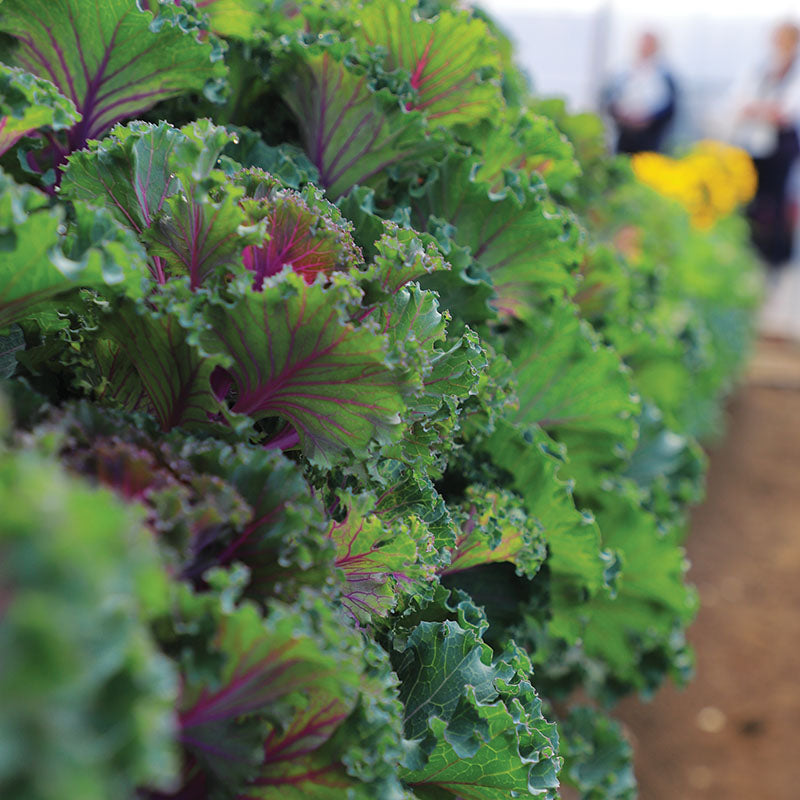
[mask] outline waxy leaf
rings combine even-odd
[[[448,126],[476,121],[498,113],[503,104],[499,85],[490,81],[489,77],[500,72],[499,52],[493,45],[492,36],[486,23],[471,16],[467,11],[443,10],[433,19],[421,18],[416,11],[416,4],[410,0],[382,0],[367,4],[359,16],[358,38],[370,47],[379,47],[386,51],[384,63],[387,70],[402,69],[409,73],[411,86],[416,92],[415,100],[410,101],[407,108],[422,111],[431,122]]]
[[[256,418],[281,417],[292,426],[305,456],[318,463],[330,463],[347,450],[362,454],[372,439],[387,443],[399,430],[403,386],[387,362],[385,339],[369,326],[358,327],[343,321],[342,298],[352,289],[345,279],[333,275],[330,288],[317,283],[308,286],[301,276],[288,272],[269,280],[263,293],[250,293],[240,298],[233,307],[213,305],[203,312],[208,328],[200,333],[199,341],[207,352],[227,356],[227,366],[217,373],[218,397],[224,400],[231,388],[236,388],[231,411]]]
[[[382,291],[393,294],[410,282],[420,280],[431,274],[449,270],[450,266],[442,257],[438,249],[430,237],[422,237],[413,230],[406,228],[398,228],[395,224],[382,221],[379,238],[370,243],[375,252],[374,259],[367,272],[367,277],[377,281]],[[345,202],[349,205],[350,196]]]
[[[421,388],[407,400],[406,420],[409,424],[399,441],[383,449],[385,456],[404,462],[406,466],[418,472],[444,470],[445,455],[452,447],[460,425],[459,418],[461,407],[471,396],[477,394],[482,374],[487,366],[487,354],[476,334],[467,329],[460,339],[443,350],[434,350],[421,373]]]
[[[457,246],[449,237],[453,231],[446,225],[432,224],[433,233],[420,233],[409,227],[398,227],[397,223],[384,219],[377,214],[375,192],[365,187],[357,187],[336,203],[354,226],[354,238],[368,259],[372,259],[366,275],[377,279],[383,292],[391,292],[411,281],[418,281],[423,288],[436,291],[440,297],[440,304],[469,324],[482,324],[491,313],[488,301],[493,294],[486,273],[476,277],[470,274],[475,266],[467,248]]]
[[[405,734],[417,741],[417,749],[410,752],[401,775],[410,786],[424,796],[426,791],[439,790],[467,800],[500,800],[514,793],[539,795],[545,798],[554,798],[560,761],[557,756],[557,734],[555,726],[542,719],[540,702],[529,682],[531,663],[521,651],[511,650],[492,660],[492,650],[480,639],[476,630],[462,627],[458,622],[421,622],[409,636],[404,651],[395,658],[395,667],[401,682],[400,695],[405,707]]]
[[[557,798],[558,774],[561,760],[556,756],[558,741],[554,726],[543,721],[529,725],[517,708],[508,709],[502,704],[482,704],[473,699],[474,692],[470,689],[469,697],[475,708],[475,715],[482,727],[480,748],[473,757],[463,758],[447,739],[445,723],[439,719],[431,720],[431,731],[437,738],[437,745],[423,768],[402,770],[402,776],[412,789],[424,797],[426,790],[438,790],[443,797],[454,796],[464,800],[503,800],[509,797],[537,796],[546,800]]]
[[[410,160],[421,152],[425,145],[422,130],[423,120],[419,112],[407,112],[400,108],[396,98],[387,90],[375,92],[370,88],[367,77],[354,72],[327,52],[315,53],[308,52],[292,69],[281,95],[297,117],[307,155],[319,171],[321,182],[333,199],[341,196],[356,184],[373,185],[385,182],[387,170],[391,167]]]
[[[427,183],[412,205],[412,216],[417,227],[447,234],[457,246],[467,248],[478,266],[490,275],[497,297],[492,303],[500,312],[514,317],[529,318],[535,303],[544,297],[574,291],[574,279],[571,273],[577,262],[577,232],[570,219],[548,199],[542,187],[531,186],[524,177],[518,177],[518,186],[505,188],[501,193],[492,192],[488,184],[475,177],[480,162],[474,158],[451,156],[439,167],[435,178]],[[447,222],[444,230],[437,220]]]
[[[492,665],[492,651],[474,632],[461,629],[457,622],[448,621],[443,623],[423,622],[412,633],[401,656],[396,661],[395,668],[401,683],[400,698],[405,708],[404,719],[405,735],[412,739],[422,739],[430,736],[429,722],[433,717],[448,722],[454,718],[460,702],[469,687],[474,691],[477,703],[488,703],[497,699],[498,691],[495,681],[498,676]],[[476,752],[479,745],[477,740],[471,738],[464,742],[456,737],[455,742],[464,749],[464,754]]]
[[[433,536],[436,549],[441,553],[454,544],[457,534],[457,529],[447,505],[435,488],[429,476],[421,472],[415,472],[406,468],[401,462],[385,459],[380,462],[378,469],[381,481],[386,488],[377,498],[376,511],[382,518],[387,527],[391,527],[412,515],[423,521]]]
[[[0,155],[13,147],[22,136],[45,127],[54,130],[59,130],[70,127],[77,121],[79,116],[71,102],[57,92],[53,84],[19,68],[13,67],[0,63]]]
[[[407,372],[413,391],[407,400],[406,420],[408,427],[399,442],[384,449],[383,455],[401,461],[414,468],[427,469],[435,462],[437,453],[450,448],[446,441],[452,442],[457,425],[456,419],[460,405],[476,391],[480,375],[486,365],[486,354],[477,336],[468,328],[458,340],[446,342],[448,312],[440,313],[436,293],[421,290],[413,280],[448,269],[432,241],[423,242],[413,231],[395,230],[389,226],[375,245],[376,255],[365,276],[368,297],[390,296],[367,313],[376,319],[394,347],[396,360]]]
[[[416,283],[396,290],[393,296],[375,309],[375,316],[381,329],[398,352],[398,359],[406,369],[419,375],[424,375],[429,371],[432,361],[441,351],[437,346],[441,344],[446,334],[447,318],[439,312],[437,296],[433,293],[422,291]]]
[[[423,392],[414,405],[415,412],[419,414],[433,414],[441,408],[447,406],[452,408],[478,393],[480,381],[488,365],[488,354],[477,334],[467,328],[460,338],[448,348],[437,352],[431,360],[430,370],[423,377]]]
[[[422,292],[413,284],[402,290],[380,312],[389,316],[388,323],[397,320],[399,330],[403,329],[403,318],[418,316],[421,321],[398,346],[401,352],[400,361],[407,368],[414,364],[413,378],[416,389],[406,402],[404,421],[408,424],[399,441],[384,448],[383,455],[401,461],[414,470],[444,469],[444,455],[452,447],[459,424],[458,418],[461,406],[470,396],[476,393],[482,371],[487,365],[486,353],[477,336],[468,329],[460,339],[443,349],[434,348],[444,328],[444,322],[437,323],[438,314],[430,292]],[[390,327],[387,332],[394,338],[395,330]]]
[[[120,120],[134,117],[160,101],[184,92],[202,90],[208,80],[221,78],[225,71],[222,61],[212,62],[217,56],[211,43],[198,41],[198,29],[182,30],[186,21],[173,6],[159,6],[156,21],[150,11],[141,11],[135,0],[5,0],[0,7],[0,28],[18,41],[11,55],[15,62],[30,72],[52,82],[61,94],[73,103],[83,119],[69,131],[68,142],[57,145],[56,164],[67,154],[85,145],[88,140],[98,138]]]

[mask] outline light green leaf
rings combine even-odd
[[[347,215],[357,214],[357,224],[369,215],[375,224],[369,228],[378,235],[364,244],[374,251],[374,258],[366,273],[367,279],[376,280],[382,291],[392,294],[411,281],[419,281],[432,274],[449,270],[450,266],[442,257],[438,249],[430,237],[422,236],[412,229],[400,228],[395,224],[361,212],[355,202],[357,195],[353,193],[347,197],[341,205]]]
[[[441,164],[434,178],[427,183],[412,202],[412,219],[416,227],[449,236],[457,246],[467,248],[477,265],[490,276],[497,296],[493,304],[501,313],[528,319],[536,302],[554,294],[573,293],[575,284],[572,274],[578,259],[578,232],[571,219],[548,198],[543,187],[531,185],[524,176],[516,176],[516,185],[504,186],[503,191],[493,192],[488,184],[474,176],[481,162],[471,157],[450,156]]]
[[[653,688],[663,675],[654,676],[644,669],[641,660],[649,650],[671,650],[670,640],[676,627],[686,627],[697,609],[697,594],[684,582],[688,565],[684,551],[676,543],[674,533],[665,534],[659,529],[656,518],[640,506],[635,489],[625,482],[608,487],[597,500],[595,506],[605,545],[621,554],[622,568],[615,596],[599,593],[580,612],[587,622],[582,638],[584,650],[589,657],[602,663],[614,678],[636,688]]]
[[[17,47],[10,52],[14,62],[34,74],[51,81],[62,95],[72,102],[83,118],[70,132],[68,151],[81,147],[90,139],[98,138],[118,121],[133,117],[161,101],[184,92],[202,90],[208,80],[221,78],[226,72],[223,64],[212,44],[199,40],[199,30],[191,27],[184,31],[187,21],[174,6],[159,5],[157,18],[138,7],[136,0],[5,0],[0,7],[0,28],[16,40]]]
[[[502,188],[505,172],[521,172],[530,178],[543,177],[551,191],[558,191],[580,174],[581,169],[576,159],[573,146],[548,117],[527,113],[507,123],[498,126],[496,122],[489,131],[480,131],[484,135],[475,144],[481,155],[480,179],[497,189]]]
[[[235,38],[248,39],[252,38],[257,32],[263,16],[268,13],[269,4],[264,0],[196,0],[196,7],[202,14],[208,14],[211,30],[222,36]]]
[[[15,322],[23,319],[32,311],[40,308],[43,302],[74,287],[121,284],[129,286],[135,295],[141,281],[142,252],[134,241],[103,212],[84,207],[76,211],[76,218],[70,228],[65,226],[63,207],[51,207],[45,195],[27,186],[18,186],[0,171],[0,312],[0,330]]]
[[[379,47],[386,51],[384,63],[387,70],[403,69],[410,75],[410,83],[416,94],[415,100],[409,103],[407,108],[422,111],[428,120],[438,125],[472,124],[479,120],[502,112],[503,102],[499,85],[488,78],[500,73],[500,58],[487,24],[462,10],[443,9],[434,19],[420,18],[414,0],[381,0],[367,4],[359,15],[359,25],[356,29],[356,39],[370,47]]]
[[[451,555],[451,563],[440,570],[441,574],[448,575],[484,564],[499,562],[508,562],[515,565],[520,573],[532,579],[546,558],[546,548],[541,532],[534,519],[526,513],[518,497],[507,491],[496,491],[483,486],[469,486],[466,491],[466,498],[459,513],[460,533]]]
[[[600,550],[600,532],[593,516],[577,511],[572,496],[572,485],[559,476],[563,466],[563,452],[540,428],[524,433],[516,430],[506,422],[502,422],[481,448],[499,466],[507,470],[512,477],[513,486],[523,497],[529,514],[539,521],[550,552],[548,562],[555,578],[577,583],[594,592],[605,584],[605,563]]]
[[[632,450],[639,432],[635,417],[639,410],[638,397],[634,394],[629,372],[613,349],[602,344],[599,337],[586,322],[580,319],[574,306],[566,301],[554,301],[531,317],[526,328],[512,331],[507,338],[508,344],[506,351],[516,370],[519,407],[511,417],[518,425],[525,426],[536,424],[566,444],[571,462],[585,461],[589,464],[615,463],[622,452]],[[566,470],[567,474],[578,474],[580,465],[572,462]],[[579,479],[577,489],[583,488]]]
[[[59,93],[51,83],[21,69],[0,63],[0,155],[10,149],[23,136],[45,126],[55,131],[70,127],[80,118],[73,104]]]
[[[155,216],[161,209],[166,198],[178,190],[179,184],[174,174],[174,154],[177,144],[186,139],[181,132],[166,123],[155,125],[134,121],[126,126],[118,125],[103,140],[90,143],[88,147],[71,155],[62,181],[61,194],[68,199],[105,205],[121,223],[126,225],[139,234],[151,225]]]

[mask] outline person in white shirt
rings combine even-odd
[[[664,135],[675,113],[677,91],[674,79],[660,58],[660,41],[653,32],[645,32],[639,37],[635,63],[611,84],[606,93],[606,108],[616,124],[618,132],[616,152],[633,153],[644,151],[659,151],[662,147]]]
[[[744,77],[736,86],[729,101],[730,141],[748,151],[753,159],[758,175],[758,187],[756,195],[748,210],[754,243],[769,266],[779,266],[788,261],[792,254],[794,225],[787,197],[787,184],[791,169],[800,154],[798,131],[800,124],[800,27],[791,21],[778,26],[772,33],[772,54],[767,63]]]

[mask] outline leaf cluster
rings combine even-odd
[[[692,672],[684,632],[697,606],[682,547],[688,505],[700,499],[705,461],[695,437],[709,435],[741,364],[758,291],[741,221],[733,215],[697,231],[685,211],[638,182],[626,162],[606,155],[600,121],[531,94],[503,35],[485,15],[449,2],[314,0],[5,0],[0,6],[0,422],[0,502],[0,629],[2,694],[16,699],[0,712],[0,794],[24,798],[83,797],[402,800],[556,798],[560,780],[589,797],[634,797],[629,748],[604,713],[570,707],[573,688],[605,703]]]

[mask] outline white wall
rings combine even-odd
[[[627,8],[624,1],[599,3],[595,0],[563,0],[549,3],[544,0],[482,0],[481,4],[490,11],[516,44],[518,60],[531,76],[537,93],[566,96],[574,109],[596,109],[600,88],[609,77],[625,65],[630,56],[637,33],[645,29],[658,31],[664,40],[665,55],[678,79],[683,96],[675,133],[680,142],[704,134],[707,118],[736,77],[764,57],[770,29],[792,9],[800,16],[800,0],[788,4],[780,0],[747,0],[744,4],[729,0],[722,4],[700,0],[674,0],[670,3],[650,2],[645,13]]]
[[[595,64],[597,48],[600,41],[597,12],[563,11],[547,11],[504,9],[492,13],[515,44],[518,62],[529,73],[537,92],[546,95],[564,95],[577,108],[593,107],[597,70]]]

